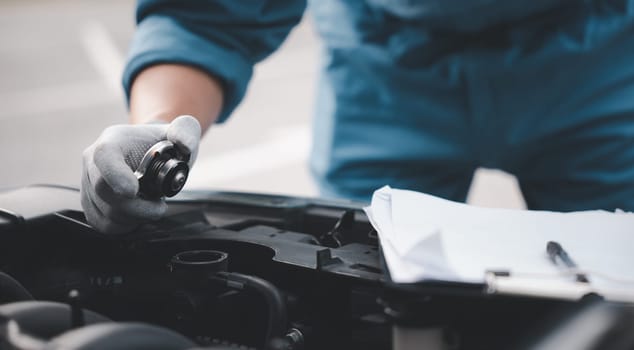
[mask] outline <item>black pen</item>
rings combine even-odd
[[[557,242],[553,241],[548,241],[546,249],[547,253],[551,261],[555,264],[557,264],[557,256],[567,268],[578,270],[578,267],[561,245]],[[589,283],[587,276],[583,273],[577,271],[576,276],[577,282],[585,283]]]

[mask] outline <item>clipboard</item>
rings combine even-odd
[[[385,187],[375,192],[371,207],[365,208],[370,220],[378,231],[381,238],[381,257],[389,286],[395,289],[428,292],[434,291],[462,295],[502,295],[575,301],[589,295],[599,295],[611,301],[634,303],[634,267],[634,259],[630,248],[634,242],[631,229],[634,225],[634,214],[599,211],[567,213],[523,211],[473,207],[420,193]],[[548,246],[553,243],[569,248],[573,257],[580,262],[580,269],[576,265],[560,267],[549,260]],[[391,278],[386,258],[399,273],[398,278]],[[580,275],[590,276],[590,283],[577,283]],[[568,255],[559,258],[571,263]]]

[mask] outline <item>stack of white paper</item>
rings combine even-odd
[[[410,283],[429,280],[484,283],[488,271],[506,271],[510,273],[515,284],[505,286],[510,290],[518,288],[523,291],[553,289],[559,292],[575,291],[572,296],[589,292],[598,292],[614,299],[634,299],[634,213],[614,213],[603,211],[588,211],[568,213],[484,208],[470,206],[411,191],[399,190],[385,187],[375,192],[370,207],[365,208],[367,214],[379,235],[382,249],[392,280],[399,283]],[[559,242],[581,270],[587,274],[591,283],[577,283],[571,270],[552,262],[546,253],[546,245],[549,240]]]

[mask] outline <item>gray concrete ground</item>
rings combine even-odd
[[[134,29],[134,2],[130,0],[93,1],[67,0],[0,0],[0,143],[3,153],[0,175],[0,187],[20,186],[35,183],[54,183],[78,186],[81,168],[81,153],[108,125],[126,122],[127,116],[119,85],[120,75],[127,46]],[[188,184],[189,188],[207,188],[315,196],[317,192],[308,172],[306,162],[310,146],[310,122],[317,68],[318,41],[308,19],[294,30],[281,49],[258,66],[246,98],[229,122],[211,130],[202,142],[199,158]],[[505,207],[522,207],[523,203],[514,178],[498,171],[481,170],[477,173],[468,201],[479,205]]]

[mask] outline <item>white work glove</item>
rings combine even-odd
[[[201,135],[201,126],[193,116],[180,116],[167,124],[117,125],[106,128],[96,141],[83,152],[83,165],[81,191],[81,203],[88,223],[101,232],[115,234],[128,232],[144,222],[158,219],[163,216],[167,208],[164,198],[156,199],[139,198],[139,183],[134,173],[147,150],[159,141],[167,140],[172,142],[183,152],[190,154],[189,166],[192,166],[196,156]]]

